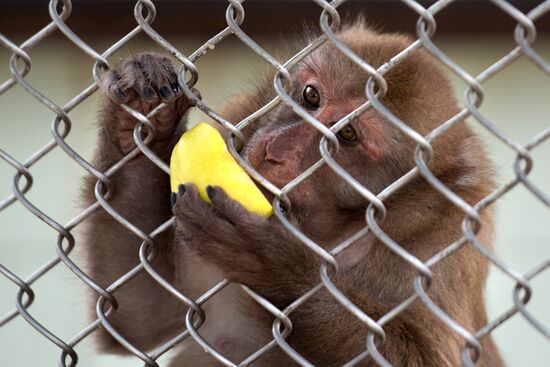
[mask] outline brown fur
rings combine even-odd
[[[319,282],[319,260],[273,218],[267,220],[249,212],[225,195],[221,188],[211,188],[212,206],[200,200],[193,185],[187,185],[173,209],[178,226],[156,240],[161,252],[153,264],[160,273],[185,294],[195,299],[224,277],[247,285],[282,309]],[[420,177],[385,201],[389,213],[381,225],[386,233],[423,262],[460,237],[464,214]],[[339,256],[341,271],[334,277],[337,287],[368,315],[376,320],[412,294],[414,269],[370,234]],[[288,215],[301,230],[328,250],[364,226],[365,200],[325,165],[289,194],[293,205]],[[260,173],[281,187],[319,159],[319,134],[282,103],[247,130],[243,155]],[[365,350],[366,327],[323,289],[290,315],[294,327],[288,343],[312,363],[321,366],[340,366]],[[425,51],[415,51],[386,75],[388,93],[382,101],[391,111],[420,133],[425,134],[458,112],[452,90],[440,67]],[[414,142],[392,126],[373,109],[353,121],[361,144],[343,145],[335,158],[346,170],[376,194],[414,167]],[[186,307],[143,272],[114,293],[121,306],[109,320],[137,348],[148,350],[183,331]],[[383,327],[388,337],[379,351],[394,366],[458,366],[464,341],[418,301]],[[219,351],[237,363],[271,339],[272,317],[247,298],[239,287],[233,284],[205,304],[207,321],[200,331]],[[329,127],[364,101],[365,73],[328,43],[291,71],[296,79],[294,96],[299,102],[304,83],[316,83],[324,102],[312,114]],[[429,296],[456,321],[472,332],[486,324],[483,294],[488,262],[469,244],[435,266]],[[458,124],[433,142],[435,156],[430,168],[448,187],[474,205],[493,189],[492,170],[478,139],[466,124]],[[168,177],[141,155],[132,161],[113,177],[115,191],[110,202],[123,216],[148,233],[171,217]],[[140,241],[106,213],[99,211],[89,223],[85,246],[91,277],[106,287],[137,264]],[[116,99],[116,87],[122,86],[133,106],[146,110],[160,98],[144,98],[141,92],[148,81],[157,92],[169,82],[174,69],[159,56],[148,55],[142,64],[128,61],[108,77],[105,88],[110,99]],[[103,171],[118,161],[132,144],[130,126],[135,122],[105,97],[100,118],[100,136],[95,163]],[[342,30],[339,37],[374,67],[381,65],[412,42],[405,36],[375,33],[359,23]],[[153,150],[166,161],[186,122],[175,125],[190,104],[180,94],[168,100],[173,108],[152,123],[161,127],[161,138],[153,143]],[[259,108],[274,96],[268,77],[253,94],[237,97],[225,105],[221,114],[236,123]],[[172,366],[214,366],[215,362],[190,337],[179,345]],[[482,339],[483,350],[478,366],[504,366],[489,335]],[[253,365],[262,366],[287,366],[293,364],[281,350],[274,350]],[[487,246],[492,240],[492,211],[482,212],[483,226],[478,238]],[[122,347],[101,328],[96,334],[103,350],[122,353]],[[89,177],[84,196],[88,204],[94,202],[93,187],[95,178]],[[361,365],[375,365],[369,359]]]

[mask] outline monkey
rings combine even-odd
[[[143,155],[137,155],[111,177],[113,191],[108,204],[133,224],[148,234],[174,216],[175,225],[154,239],[159,251],[151,264],[162,277],[185,295],[195,300],[224,278],[232,283],[202,305],[207,317],[199,332],[210,345],[236,365],[271,340],[274,317],[250,298],[239,285],[245,285],[281,310],[319,283],[321,261],[273,216],[267,219],[249,211],[216,186],[207,186],[210,205],[200,199],[194,184],[181,185],[174,200],[170,200],[169,176]],[[149,148],[162,160],[168,163],[172,149],[187,128],[187,112],[194,106],[177,85],[176,66],[166,55],[143,53],[125,59],[102,78],[98,142],[93,163],[100,170],[106,170],[135,148],[132,132],[137,121],[120,106],[123,102],[145,114],[161,102],[168,104],[151,120],[157,132]],[[413,280],[417,271],[369,232],[336,257],[340,269],[331,278],[340,291],[373,320],[379,319],[414,293]],[[388,213],[380,224],[383,231],[421,261],[427,260],[464,235],[460,225],[466,215],[419,175],[384,201]],[[354,178],[376,195],[413,168],[416,143],[371,107],[336,133],[340,146],[333,158]],[[244,138],[240,154],[260,174],[280,189],[319,160],[321,133],[282,102],[243,130]],[[325,164],[287,194],[292,205],[284,213],[292,224],[327,251],[366,226],[364,213],[370,203]],[[365,88],[369,75],[327,41],[291,69],[290,97],[328,128],[366,101]],[[398,118],[424,136],[460,111],[449,80],[440,64],[425,49],[416,49],[384,75],[388,88],[381,102]],[[340,366],[365,351],[368,327],[341,305],[323,287],[289,315],[294,327],[286,339],[289,345],[314,366]],[[119,307],[108,320],[134,347],[147,352],[185,331],[186,306],[143,271],[114,292]],[[383,327],[387,338],[377,346],[381,355],[393,366],[460,366],[464,339],[436,317],[420,300],[416,300]],[[487,324],[483,294],[489,263],[473,246],[467,244],[432,267],[433,279],[427,295],[447,314],[472,333]],[[443,184],[474,206],[495,188],[493,168],[479,138],[463,120],[432,141],[434,156],[428,167]],[[100,209],[87,221],[82,245],[91,278],[105,288],[139,263],[138,251],[142,240]],[[361,20],[342,27],[337,36],[356,54],[377,69],[412,43],[410,36],[373,30]],[[218,112],[232,123],[238,123],[275,97],[270,76],[264,77],[248,92],[228,99]],[[190,337],[176,345],[170,367],[222,365]],[[480,339],[482,350],[477,366],[505,366],[489,334]],[[253,362],[254,366],[292,366],[296,363],[277,346]],[[490,249],[493,238],[493,209],[481,210],[482,225],[477,238]],[[125,349],[101,326],[95,333],[100,350],[111,353],[125,353]],[[95,203],[94,186],[97,179],[90,174],[86,179],[83,194],[85,204]],[[88,303],[94,320],[97,294]],[[368,356],[359,366],[376,366],[376,362]],[[275,196],[264,192],[271,201]]]

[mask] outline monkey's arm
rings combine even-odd
[[[189,106],[178,90],[174,90],[175,73],[168,58],[159,55],[143,54],[126,60],[119,66],[105,76],[99,122],[99,138],[94,160],[95,165],[102,173],[115,164],[135,147],[132,135],[136,120],[113,102],[125,103],[145,114],[162,100],[170,104],[152,120],[158,134],[150,147],[166,163],[182,129],[181,118]],[[174,334],[183,324],[181,305],[143,270],[137,276],[120,287],[114,294],[119,306],[109,319],[117,330],[139,349],[148,349]],[[129,222],[148,234],[171,217],[170,204],[169,176],[141,154],[125,165],[111,177],[113,191],[108,203]],[[100,207],[86,223],[84,240],[82,246],[91,277],[103,287],[107,287],[140,263],[138,253],[142,240]],[[153,267],[170,282],[174,282],[174,266],[170,255],[173,233],[172,228],[155,239],[158,249],[158,254],[153,262]],[[98,332],[100,344],[106,350],[121,352],[125,350],[101,327]],[[86,179],[83,195],[86,206],[96,202],[94,191],[97,179],[90,174]],[[89,312],[93,318],[97,318],[95,311],[98,295],[94,292],[88,299]]]
[[[180,194],[173,210],[177,221],[176,238],[183,244],[193,247],[200,255],[219,266],[231,280],[248,286],[282,309],[304,294],[319,282],[320,263],[311,252],[277,223],[249,212],[236,202],[227,197],[223,190],[218,187],[207,189],[213,205],[207,204],[198,197],[195,185],[186,185],[184,192]],[[290,345],[314,364],[331,366],[344,364],[366,349],[367,326],[342,306],[324,288],[290,314],[294,326],[288,340]],[[419,302],[415,302],[411,307],[384,326],[386,340],[379,349],[383,356],[395,366],[451,366],[459,363],[456,359],[461,346],[458,340]],[[357,279],[366,279],[360,268],[363,264],[358,265],[334,277],[335,286],[373,320],[377,320],[391,310],[368,297],[364,290],[367,286]],[[425,345],[439,345],[439,350],[426,350]]]
[[[343,307],[324,287],[290,315],[293,325],[293,330],[288,339],[290,345],[315,365],[341,366],[366,350],[366,346],[368,327],[354,315]],[[463,346],[455,336],[439,320],[417,301],[405,311],[383,326],[386,338],[377,348],[380,354],[393,366],[441,366],[448,367],[460,365],[457,355]],[[385,307],[369,298],[364,292],[365,284],[362,289],[349,280],[355,275],[344,273],[333,278],[336,287],[354,304],[373,320],[376,321],[390,311],[390,307]],[[369,356],[361,366],[379,366]],[[377,335],[375,336],[375,345],[382,341]],[[438,348],[427,347],[434,345]]]

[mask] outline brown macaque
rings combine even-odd
[[[172,207],[170,199],[169,177],[141,154],[112,176],[114,191],[109,203],[130,222],[148,233],[175,215],[175,228],[156,238],[159,253],[153,262],[154,268],[181,292],[194,300],[225,277],[234,282],[203,305],[207,318],[199,332],[218,351],[237,364],[271,339],[273,317],[244,293],[238,283],[246,285],[282,309],[320,282],[320,259],[284,228],[274,216],[266,219],[246,210],[217,187],[207,189],[213,204],[201,201],[193,184],[183,185]],[[136,121],[115,102],[125,103],[145,113],[162,100],[170,104],[152,120],[158,133],[150,148],[167,163],[175,143],[186,129],[185,115],[191,104],[177,87],[175,68],[166,56],[142,54],[125,60],[105,77],[98,146],[94,163],[101,170],[107,169],[135,147],[132,134]],[[369,233],[337,257],[340,270],[332,277],[337,287],[357,306],[376,321],[412,294],[416,270]],[[461,223],[466,215],[419,176],[384,202],[388,212],[380,227],[414,256],[425,261],[462,236]],[[372,108],[339,131],[340,148],[334,156],[337,162],[368,189],[377,194],[413,167],[415,143]],[[367,201],[325,165],[289,193],[292,206],[285,214],[300,230],[328,250],[364,227]],[[244,131],[246,137],[241,154],[261,174],[280,188],[320,159],[320,133],[282,103]],[[319,121],[329,127],[366,101],[365,84],[369,76],[328,42],[292,69],[292,96]],[[322,289],[290,315],[294,328],[288,338],[289,345],[316,366],[341,366],[365,350],[368,327],[337,302],[326,290]],[[389,90],[382,100],[385,106],[423,136],[459,111],[453,91],[440,65],[424,50],[414,51],[385,75]],[[147,352],[185,330],[185,316],[188,308],[143,271],[114,293],[120,307],[109,320],[130,343]],[[465,340],[437,318],[419,299],[383,327],[387,338],[378,350],[393,366],[459,366]],[[474,333],[487,323],[483,292],[488,270],[487,260],[469,244],[432,267],[434,277],[428,293],[433,301],[467,330]],[[428,166],[438,179],[473,206],[494,189],[492,169],[479,139],[465,123],[459,123],[433,141],[434,159]],[[100,209],[88,223],[84,247],[91,277],[105,288],[139,263],[138,252],[141,240]],[[339,36],[356,54],[377,68],[412,43],[408,37],[394,34],[381,34],[367,28],[361,21],[340,30]],[[259,109],[275,95],[269,76],[248,95],[238,95],[218,111],[230,121],[237,122]],[[189,337],[176,347],[170,366],[218,366],[218,362]],[[482,352],[477,366],[504,366],[489,335],[481,338]],[[252,364],[256,366],[287,366],[296,365],[278,346]],[[95,333],[104,352],[125,352],[124,348],[102,328]],[[487,246],[492,242],[492,210],[481,212],[483,226],[477,237]],[[93,191],[96,178],[88,177],[84,196],[88,205],[96,201]],[[96,295],[88,301],[94,319]],[[367,358],[360,366],[376,366],[374,360]]]

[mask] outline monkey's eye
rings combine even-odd
[[[313,86],[309,85],[308,85],[304,88],[303,95],[304,103],[306,108],[313,110],[317,109],[319,106],[321,97],[318,91]]]
[[[355,129],[349,124],[344,127],[338,131],[337,136],[341,141],[349,143],[352,143],[357,141],[357,135]]]

